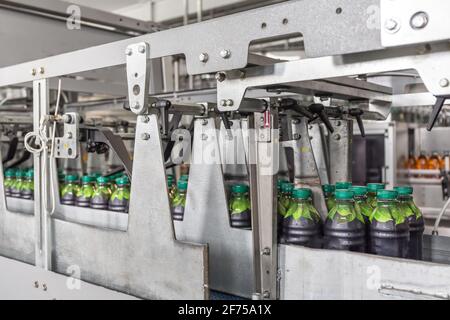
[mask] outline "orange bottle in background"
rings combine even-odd
[[[406,169],[415,169],[416,167],[416,157],[415,157],[413,152],[410,152],[409,155],[407,162]]]
[[[431,156],[428,161],[428,169],[431,170],[439,170],[440,166],[440,157],[437,151],[433,151]],[[438,175],[433,175],[429,177],[433,177],[435,178],[440,176]]]
[[[423,170],[428,169],[428,158],[425,151],[421,151],[419,156],[415,164],[415,169],[418,169]]]

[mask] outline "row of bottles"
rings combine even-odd
[[[169,198],[171,210],[172,219],[178,221],[183,221],[186,202],[186,198],[188,183],[189,175],[182,175],[175,185],[175,179],[173,175],[167,175],[167,185],[169,192]]]
[[[327,216],[324,222],[313,204],[311,190],[303,188],[295,189],[292,183],[284,182],[279,182],[279,189],[278,204],[280,240],[282,242],[310,247],[371,253],[386,256],[417,259],[422,259],[422,237],[424,230],[424,222],[421,212],[414,203],[412,195],[413,189],[409,186],[403,186],[397,187],[393,190],[384,190],[384,184],[369,184],[365,186],[352,186],[348,182],[338,183],[334,186],[328,185],[323,186],[328,212]]]
[[[24,199],[33,200],[34,198],[34,171],[32,168],[24,169],[15,168],[11,168],[6,170],[4,174],[4,185],[5,195],[8,197],[20,198]]]
[[[120,176],[105,177],[98,174],[90,175],[86,175],[81,178],[81,184],[78,175],[69,174],[65,176],[59,174],[60,184],[60,189],[61,203],[65,205],[84,207],[88,207],[101,210],[109,210],[119,212],[128,212],[129,208],[130,192],[130,182],[128,176],[120,174]]]
[[[417,170],[417,169],[422,170],[444,170],[446,167],[446,160],[447,162],[447,167],[449,164],[450,156],[450,152],[448,151],[440,153],[434,150],[429,156],[425,151],[421,151],[419,155],[420,156],[416,156],[412,153],[410,153],[408,159],[403,161],[401,164],[402,169]],[[416,175],[416,177],[427,177],[429,178],[434,176],[426,175]]]

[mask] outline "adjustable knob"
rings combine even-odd
[[[332,133],[335,131],[334,130],[328,117],[325,111],[325,106],[324,108],[323,104],[313,104],[308,107],[309,111],[318,116],[325,125],[330,133]]]
[[[349,110],[349,115],[355,117],[357,121],[358,126],[362,137],[365,137],[365,131],[362,119],[361,117],[364,113],[364,111],[358,108],[353,108]]]

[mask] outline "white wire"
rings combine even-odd
[[[436,219],[434,227],[432,233],[434,235],[438,235],[438,230],[440,222],[444,214],[447,209],[447,208],[450,204],[450,197],[446,202],[438,216],[438,218]]]

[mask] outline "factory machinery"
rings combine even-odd
[[[395,106],[434,105],[429,126],[430,131],[450,93],[450,22],[444,13],[449,12],[450,2],[436,0],[305,0],[286,2],[232,15],[6,67],[0,68],[0,88],[28,87],[28,99],[22,103],[32,103],[32,111],[1,113],[4,164],[22,160],[22,140],[33,159],[35,192],[33,201],[5,197],[0,174],[0,297],[12,297],[72,299],[81,298],[209,299],[212,290],[251,299],[450,299],[449,239],[438,235],[424,237],[423,261],[383,257],[369,254],[308,248],[278,243],[277,231],[277,180],[283,178],[312,189],[315,206],[324,218],[327,212],[321,185],[351,180],[351,154],[354,123],[364,137],[366,120],[385,120]],[[63,205],[59,201],[57,168],[62,164],[82,158],[85,150],[100,154],[102,148],[109,148],[131,180],[130,212],[124,213]],[[213,85],[180,92],[161,92],[167,74],[163,59],[170,56],[183,57],[189,76],[213,75]],[[237,181],[250,185],[251,229],[238,229],[230,227],[228,185]],[[184,163],[189,163],[189,184],[183,221],[172,221],[166,175]],[[291,62],[253,53],[250,47],[294,37],[301,37],[305,56]],[[392,73],[415,74],[422,82],[421,91],[407,92],[394,86]],[[102,98],[85,102],[78,91],[101,94]],[[102,117],[116,119],[111,124],[92,121],[95,112]],[[118,129],[125,118],[128,130]]]

